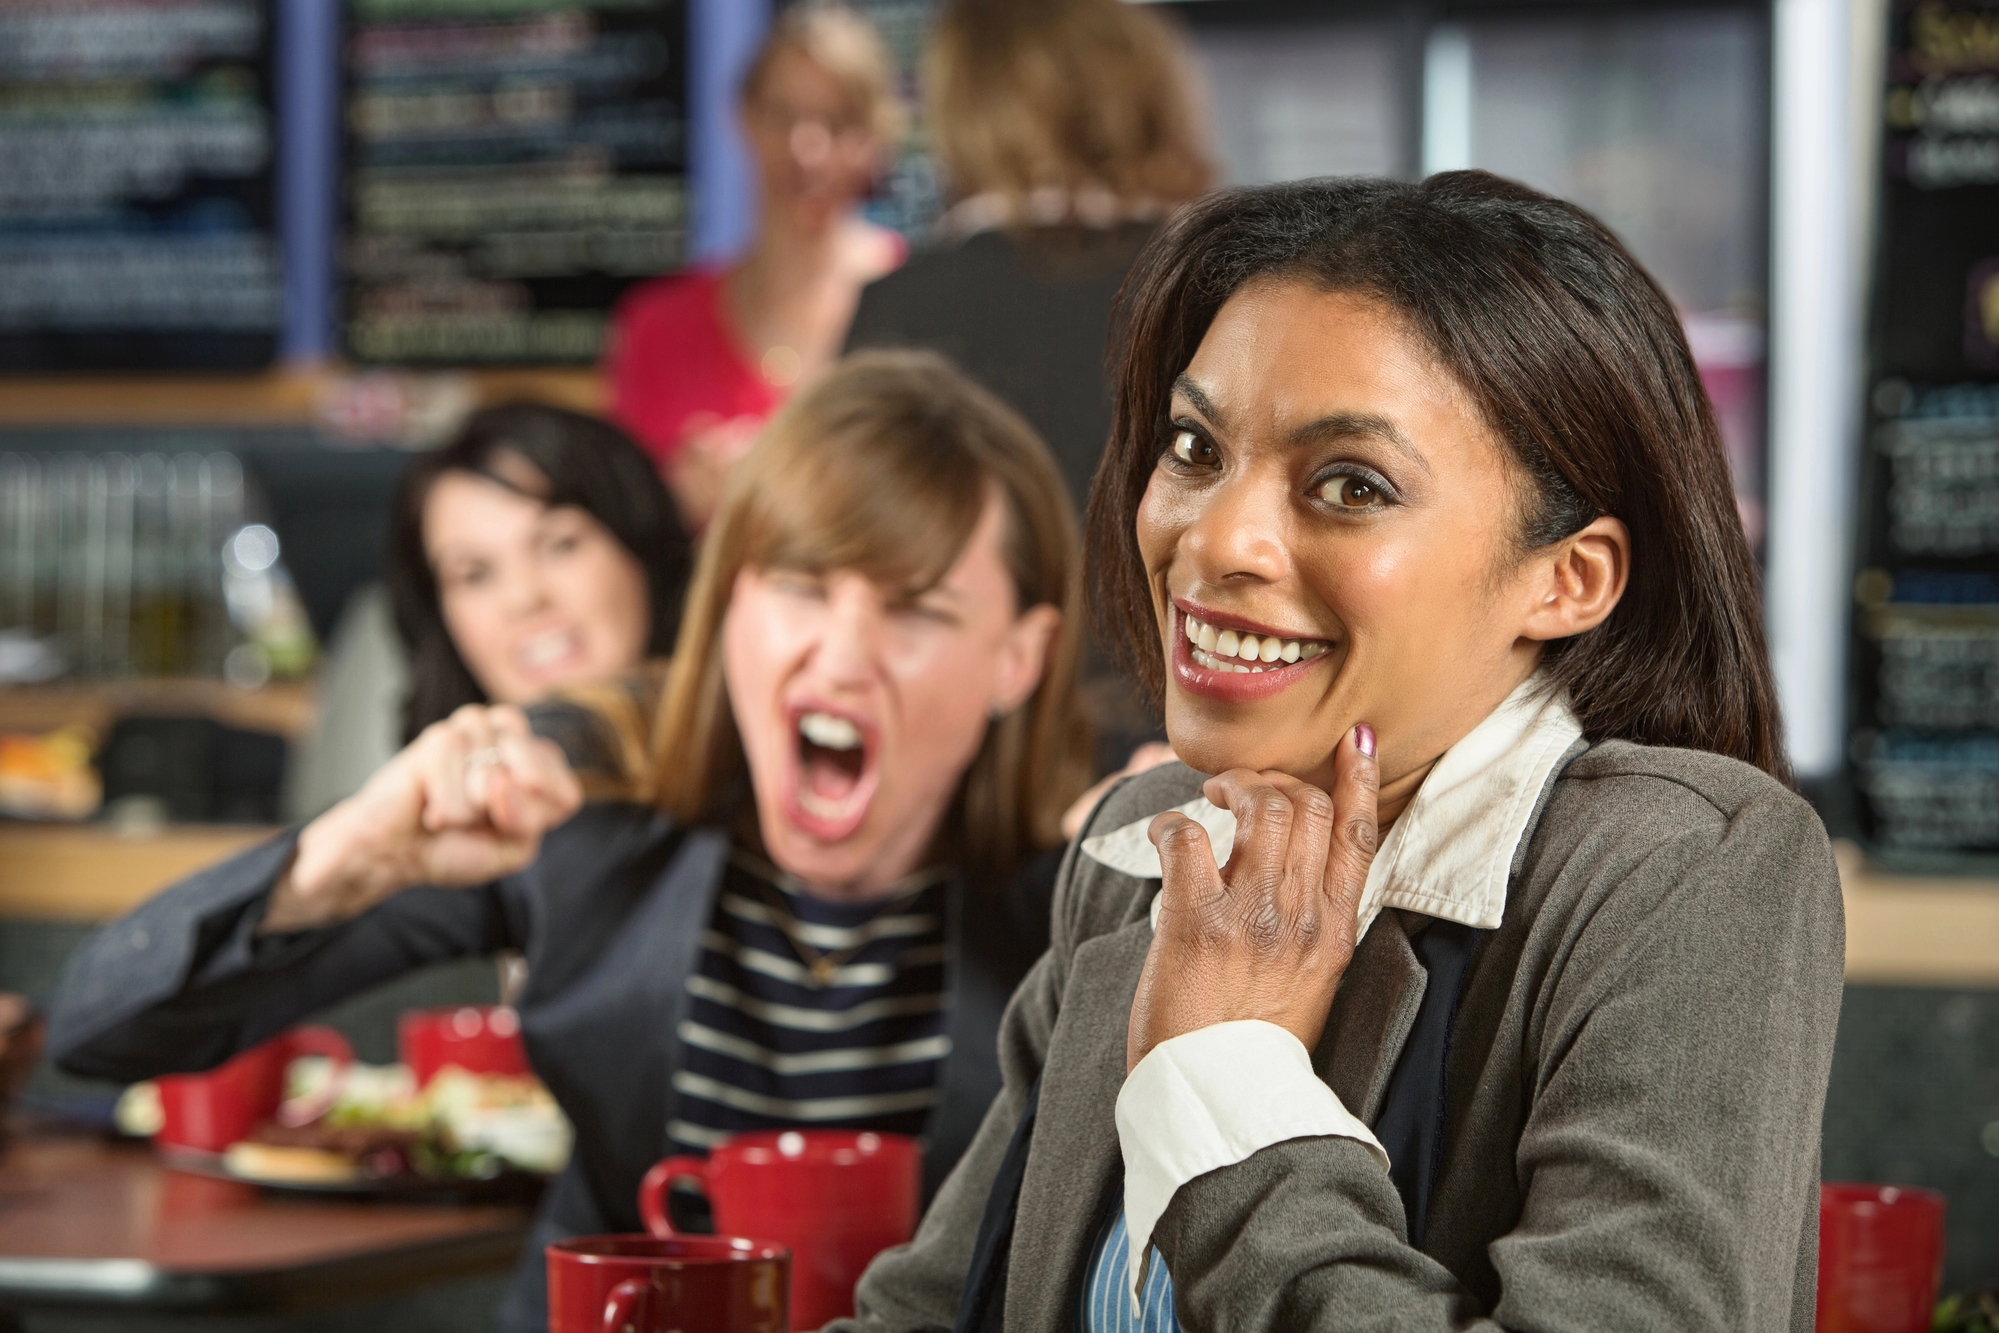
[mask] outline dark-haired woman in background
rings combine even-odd
[[[673,503],[646,456],[621,431],[596,419],[551,406],[512,403],[474,413],[449,445],[413,459],[399,480],[393,502],[385,592],[372,586],[358,591],[335,632],[320,678],[321,719],[288,774],[287,805],[294,819],[310,819],[348,795],[419,732],[466,704],[531,704],[553,689],[623,676],[671,649],[693,553]]]
[[[389,586],[398,630],[411,651],[413,680],[402,717],[405,742],[464,704],[531,704],[559,686],[614,678],[671,649],[692,557],[690,541],[650,462],[624,433],[596,419],[539,404],[490,408],[471,417],[452,445],[414,461],[397,487]]]
[[[999,1039],[1007,1085],[910,1247],[883,1256],[860,1283],[862,1329],[1619,1330],[1804,1333],[1813,1323],[1820,1118],[1841,994],[1844,931],[1838,881],[1820,821],[1789,788],[1757,585],[1713,416],[1671,304],[1611,234],[1581,210],[1479,172],[1410,183],[1329,179],[1214,195],[1168,225],[1133,271],[1116,374],[1116,425],[1091,506],[1091,561],[1122,642],[1161,698],[1178,763],[1126,781],[1096,809],[1056,888],[1051,948],[1011,1002]]]

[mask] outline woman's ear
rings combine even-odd
[[[1003,639],[998,652],[991,710],[994,715],[1003,715],[1019,707],[1032,695],[1042,679],[1050,652],[1062,622],[1062,612],[1055,606],[1045,603],[1030,608],[1016,618]]]
[[[1551,641],[1578,635],[1603,622],[1615,608],[1628,583],[1631,538],[1623,521],[1605,515],[1528,560],[1527,590],[1531,600],[1520,634],[1530,640]]]

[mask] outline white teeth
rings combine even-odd
[[[1194,646],[1192,655],[1199,666],[1216,671],[1261,672],[1267,664],[1281,662],[1288,664],[1311,659],[1328,652],[1329,645],[1323,641],[1281,638],[1275,635],[1262,636],[1231,630],[1217,631],[1213,626],[1183,613],[1183,633]]]
[[[862,735],[859,728],[848,719],[819,712],[809,712],[799,716],[799,732],[810,742],[823,748],[837,750],[851,750],[862,746]]]
[[[540,635],[523,646],[520,652],[520,660],[531,668],[540,667],[561,659],[571,651],[573,638],[568,630],[557,630]]]

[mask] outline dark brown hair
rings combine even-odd
[[[692,558],[690,540],[651,462],[625,434],[600,420],[551,406],[524,403],[492,407],[472,414],[451,444],[413,460],[398,480],[386,572],[397,628],[412,658],[412,681],[403,709],[404,741],[463,705],[487,703],[487,696],[463,662],[445,627],[438,588],[422,535],[424,508],[433,484],[447,472],[462,470],[553,507],[574,506],[586,511],[632,553],[646,571],[652,624],[648,652],[657,655],[671,650]],[[545,485],[523,491],[520,472],[499,462],[505,456],[527,463]]]
[[[637,792],[687,823],[716,819],[747,771],[722,671],[722,626],[738,572],[744,568],[856,569],[889,586],[926,589],[949,572],[976,528],[989,497],[997,493],[1008,517],[1004,553],[1020,610],[1051,604],[1063,614],[1039,684],[1026,703],[989,725],[983,744],[965,773],[950,817],[961,865],[998,876],[1030,852],[1061,845],[1061,814],[1091,781],[1089,729],[1075,688],[1083,606],[1080,541],[1063,481],[1045,446],[1019,415],[933,353],[880,351],[850,355],[782,408],[733,472],[703,547],[650,745],[652,764]]]
[[[1718,429],[1674,308],[1654,281],[1605,227],[1584,210],[1484,172],[1444,172],[1418,184],[1378,179],[1323,179],[1223,192],[1201,200],[1166,226],[1139,258],[1121,294],[1113,345],[1114,423],[1090,502],[1089,537],[1098,611],[1110,640],[1157,696],[1163,684],[1158,632],[1134,530],[1137,508],[1164,441],[1170,392],[1224,301],[1252,278],[1281,277],[1368,296],[1396,309],[1509,445],[1526,483],[1518,540],[1529,549],[1562,539],[1602,514],[1622,519],[1632,536],[1632,571],[1622,601],[1600,626],[1547,647],[1544,670],[1569,693],[1587,737],[1702,749],[1738,758],[1788,782],[1756,568],[1740,524]]]

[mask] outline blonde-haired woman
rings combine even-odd
[[[730,468],[788,394],[825,368],[838,352],[862,286],[900,265],[907,250],[900,235],[867,222],[858,212],[901,136],[904,117],[893,60],[870,23],[842,4],[808,0],[783,9],[743,78],[739,116],[757,171],[760,208],[757,230],[748,252],[727,265],[704,266],[635,287],[616,311],[605,367],[612,391],[612,416],[655,457],[691,528],[708,523]]]
[[[1049,442],[1080,509],[1110,427],[1110,393],[1103,371],[1111,304],[1135,256],[1167,212],[1208,189],[1213,177],[1193,60],[1172,25],[1149,8],[1116,0],[951,0],[933,27],[925,62],[926,130],[953,201],[944,224],[955,245],[917,257],[864,291],[847,346],[923,346],[942,352],[1024,414]]]
[[[1074,684],[1079,607],[1079,542],[1052,463],[1025,423],[934,356],[880,353],[849,360],[784,408],[732,480],[690,591],[674,661],[650,727],[632,697],[587,716],[468,708],[429,729],[359,793],[310,825],[182,883],[92,939],[70,962],[52,1012],[52,1049],[66,1069],[126,1080],[211,1066],[343,996],[439,959],[514,948],[527,954],[530,978],[518,1006],[530,1059],[577,1127],[575,1158],[548,1191],[500,1323],[509,1331],[543,1326],[542,1243],[565,1235],[637,1229],[636,1190],[646,1167],[668,1152],[705,1150],[733,1131],[790,1126],[858,1126],[925,1135],[931,1189],[954,1164],[1000,1084],[994,1036],[1007,996],[1045,946],[1060,814],[1088,780]],[[578,769],[623,786],[624,800],[583,804]],[[570,735],[568,754],[537,731]]]

